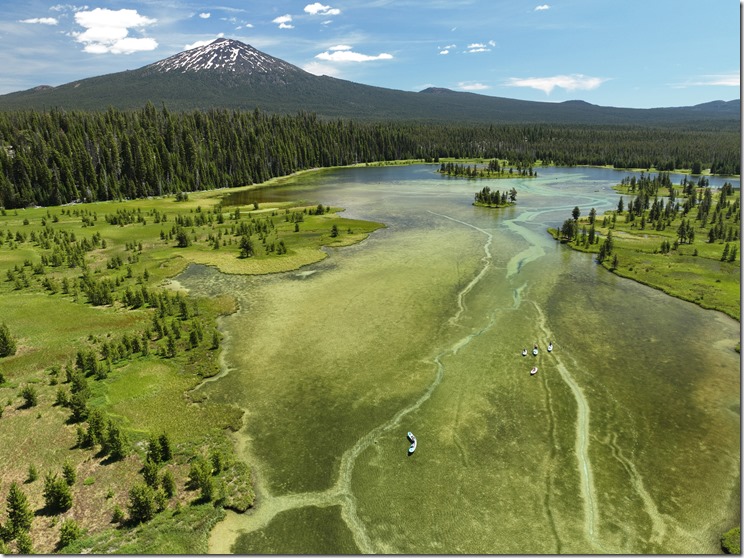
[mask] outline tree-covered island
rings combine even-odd
[[[537,177],[537,173],[533,168],[534,162],[526,161],[518,161],[514,164],[509,165],[509,160],[490,159],[486,165],[470,164],[451,162],[442,162],[438,171],[439,173],[447,176],[471,178],[487,178],[491,179],[506,178],[514,178]]]
[[[510,206],[516,204],[517,192],[515,188],[511,188],[507,193],[506,189],[502,192],[498,190],[492,190],[487,185],[482,189],[475,193],[475,200],[473,205],[482,207],[497,208]]]

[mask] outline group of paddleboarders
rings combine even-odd
[[[539,352],[537,343],[535,343],[533,347],[532,352],[533,356],[537,356]],[[539,369],[535,366],[530,370],[530,375],[535,375]],[[549,342],[547,348],[548,352],[552,352],[553,348],[552,342]],[[527,348],[522,349],[522,356],[527,356],[528,352]]]

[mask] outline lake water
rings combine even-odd
[[[593,206],[599,214],[617,206],[618,195],[610,188],[630,173],[603,169],[538,169],[539,178],[479,182],[438,176],[433,165],[323,170],[282,186],[245,193],[242,203],[296,199],[344,207],[348,216],[387,224],[359,245],[328,251],[327,259],[299,271],[257,277],[229,276],[194,265],[178,279],[197,293],[229,292],[238,297],[241,311],[220,321],[227,338],[226,374],[202,387],[206,396],[245,408],[245,427],[235,435],[240,454],[253,468],[258,496],[255,508],[244,515],[232,513],[212,531],[211,552],[274,553],[536,554],[541,553],[719,553],[719,535],[740,522],[740,359],[734,348],[740,337],[739,322],[609,273],[586,256],[559,245],[544,231],[560,225],[577,205],[585,216]],[[518,189],[517,206],[496,211],[472,206],[473,194],[487,184],[493,189]],[[408,456],[408,431],[419,439],[415,453]],[[521,351],[536,344],[540,354],[523,357]]]

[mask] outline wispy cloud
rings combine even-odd
[[[564,89],[568,91],[581,90],[592,90],[597,88],[610,78],[604,78],[587,76],[580,74],[573,74],[569,75],[560,75],[548,77],[509,78],[504,85],[518,87],[529,87],[543,91],[549,95],[555,87]]]
[[[43,18],[32,18],[28,19],[20,20],[21,23],[35,24],[52,25],[58,25],[58,21],[56,18],[47,17]]]
[[[442,55],[446,55],[450,53],[452,48],[456,48],[456,44],[450,44],[443,47],[437,47],[439,50],[439,54]]]
[[[138,14],[137,10],[129,9],[112,10],[99,8],[91,10],[82,10],[75,13],[75,22],[86,29],[82,32],[73,32],[72,35],[76,41],[84,44],[84,52],[99,54],[107,53],[116,54],[130,54],[136,52],[154,50],[159,45],[153,38],[133,38],[128,36],[130,28],[140,29],[156,23],[158,20]]]
[[[490,88],[490,86],[480,83],[474,82],[476,83],[470,82],[458,82],[458,88],[467,91],[478,91],[485,90]]]
[[[683,88],[695,86],[732,86],[736,87],[740,86],[740,77],[739,73],[730,73],[728,74],[717,74],[700,76],[685,82],[672,85],[676,88]]]
[[[534,11],[544,11],[550,9],[550,5],[546,4],[541,4],[543,5],[539,5],[534,8]]]
[[[203,19],[208,19],[211,17],[211,13],[205,12],[199,14],[199,17]]]
[[[306,5],[303,10],[310,15],[335,16],[340,14],[341,10],[337,8],[334,8],[328,5],[324,5],[318,2],[314,2],[316,3]]]
[[[286,14],[276,18],[272,20],[272,22],[278,24],[279,29],[291,29],[295,26],[291,24],[292,20],[292,16],[290,14]]]

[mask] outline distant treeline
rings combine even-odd
[[[376,123],[347,120],[323,120],[307,112],[284,117],[260,112],[218,110],[172,113],[149,104],[139,111],[123,111],[112,108],[104,112],[28,111],[0,113],[0,206],[8,208],[139,197],[253,184],[304,169],[399,159],[421,159],[438,162],[440,157],[474,157],[559,165],[613,165],[619,168],[711,168],[715,174],[738,174],[740,170],[739,131],[710,129],[540,125],[462,125],[390,122]]]

